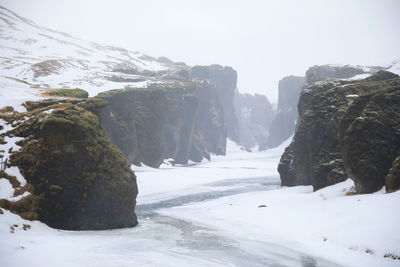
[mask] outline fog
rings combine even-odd
[[[166,56],[175,61],[183,61],[190,65],[201,64],[217,64],[233,66],[238,72],[238,87],[241,92],[266,94],[272,103],[277,101],[277,81],[287,75],[303,75],[308,67],[315,64],[337,63],[342,64],[383,65],[400,58],[400,0],[346,0],[262,1],[204,0],[200,1],[168,0],[125,1],[73,0],[64,1],[44,0],[27,1],[23,0],[0,0],[0,4],[34,21],[40,25],[68,33],[80,38],[121,47],[155,56]]]

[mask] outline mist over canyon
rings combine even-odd
[[[395,209],[400,198],[400,61],[396,58],[384,65],[330,64],[310,65],[304,72],[286,73],[276,82],[273,95],[260,93],[250,94],[247,88],[239,88],[241,72],[223,62],[210,64],[189,64],[163,56],[155,57],[126,48],[87,41],[40,25],[0,5],[0,255],[6,266],[52,266],[61,260],[63,266],[208,266],[396,266],[400,258],[399,236],[392,234],[400,221]],[[51,248],[55,257],[39,257]]]

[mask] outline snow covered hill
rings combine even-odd
[[[162,76],[178,70],[188,68],[184,63],[175,63],[168,59],[163,57],[157,59],[143,54],[118,47],[108,46],[82,40],[65,33],[59,32],[40,26],[29,20],[5,8],[0,6],[0,68],[2,81],[6,77],[12,77],[36,87],[49,88],[82,88],[89,92],[90,97],[102,91],[128,86],[145,87],[149,81],[156,81]]]

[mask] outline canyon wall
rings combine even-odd
[[[323,81],[311,83],[301,91],[298,107],[299,113],[299,122],[292,142],[282,156],[278,169],[281,176],[282,185],[292,186],[297,185],[312,185],[315,190],[343,181],[349,177],[355,181],[356,191],[362,193],[368,193],[376,191],[386,184],[388,190],[393,190],[398,187],[398,160],[396,161],[400,151],[399,132],[398,97],[400,90],[400,78],[392,73],[381,71],[368,78],[354,81],[344,80]]]

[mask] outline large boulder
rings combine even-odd
[[[29,105],[30,112],[12,115],[25,118],[21,120],[8,117],[17,127],[11,132],[15,136],[25,138],[17,144],[22,148],[12,154],[8,167],[17,166],[28,184],[19,190],[19,195],[24,191],[29,192],[28,196],[16,202],[3,200],[0,204],[28,219],[38,219],[54,228],[74,230],[90,230],[107,229],[136,226],[137,220],[134,211],[136,200],[137,188],[135,175],[130,169],[121,151],[111,144],[104,132],[98,116],[89,110],[96,111],[106,103],[95,100],[91,100],[78,103],[42,103]]]
[[[341,122],[340,129],[340,142],[345,165],[349,175],[355,182],[357,192],[364,193],[369,193],[374,192],[382,188],[386,184],[388,190],[394,190],[400,188],[400,179],[398,167],[398,158],[400,154],[400,79],[388,80],[382,84],[382,89],[372,92],[368,94],[359,96],[349,108]]]

